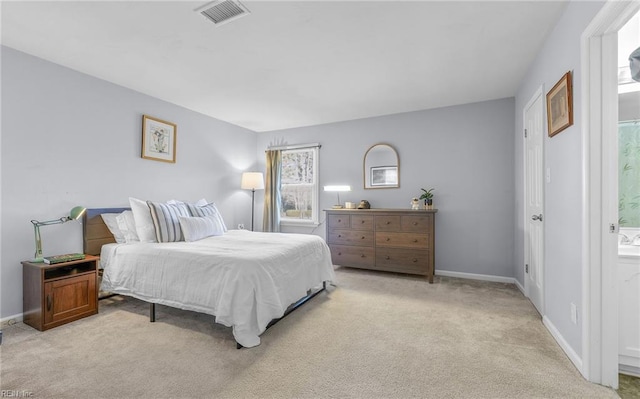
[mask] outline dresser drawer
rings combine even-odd
[[[433,225],[433,215],[411,215],[409,216],[401,216],[401,230],[405,232],[431,233]]]
[[[401,247],[405,248],[428,249],[430,243],[428,234],[405,233],[391,232],[377,232],[376,234],[375,241],[377,246],[386,247]]]
[[[373,231],[359,230],[350,230],[334,229],[336,230],[329,230],[328,243],[333,244],[349,245],[368,246],[373,246],[374,238]]]
[[[376,231],[401,231],[401,216],[387,215],[381,215],[375,217],[375,227]]]
[[[329,245],[333,264],[336,265],[358,267],[365,267],[370,268],[374,266],[375,260],[375,252],[373,247],[362,247],[338,245]]]
[[[346,229],[350,228],[350,215],[346,214],[347,215],[329,215],[328,220],[328,227],[330,230],[335,229],[340,229],[338,228]]]
[[[376,252],[376,264],[377,268],[384,270],[415,274],[428,275],[431,268],[430,263],[431,259],[430,252],[425,250],[408,250],[397,248],[378,248]]]
[[[373,231],[373,216],[369,215],[351,215],[351,228],[358,230],[366,230]]]

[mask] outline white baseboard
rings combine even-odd
[[[545,316],[543,316],[543,323],[548,330],[564,352],[581,374],[584,376],[582,360],[573,349],[567,342],[562,335],[549,319]]]
[[[516,284],[516,280],[511,277],[507,277],[491,275],[477,274],[460,272],[456,272],[441,270],[436,270],[435,275],[450,277],[478,280],[496,282]]]
[[[16,323],[18,322],[22,322],[23,320],[23,313],[20,313],[15,315],[6,317],[0,319],[0,328],[3,328]]]
[[[522,286],[518,280],[514,278],[514,283],[516,286],[521,292],[525,297],[527,297],[524,287]]]
[[[619,364],[619,372],[622,374],[628,375],[640,378],[640,368],[622,364]]]

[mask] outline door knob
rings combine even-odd
[[[531,219],[535,221],[536,220],[542,221],[543,219],[543,218],[542,214],[538,214],[540,215],[532,215]]]

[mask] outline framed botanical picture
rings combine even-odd
[[[546,95],[547,105],[548,136],[552,137],[573,124],[572,91],[572,74],[569,70]]]
[[[176,148],[177,128],[176,124],[145,115],[143,115],[142,144],[142,158],[172,163],[176,163]]]
[[[371,186],[397,186],[398,182],[397,166],[375,166],[370,168],[371,175],[370,176],[370,182]]]

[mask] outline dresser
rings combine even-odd
[[[331,251],[332,261],[335,265],[366,269],[424,275],[432,284],[434,273],[434,242],[436,209],[424,210],[384,209],[355,210],[351,209],[326,209],[326,237]]]

